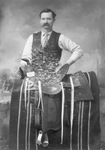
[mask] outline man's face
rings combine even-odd
[[[53,17],[51,12],[45,12],[43,13],[42,13],[40,17],[40,21],[41,27],[43,27],[45,29],[52,29],[53,25],[53,24],[55,20]]]

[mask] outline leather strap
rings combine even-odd
[[[70,150],[72,150],[72,133],[73,125],[74,111],[74,86],[72,76],[70,76],[71,90],[71,111],[70,120],[71,124],[70,137]]]
[[[62,95],[62,102],[61,115],[61,144],[63,144],[63,129],[64,131],[63,127],[64,115],[64,107],[65,99],[65,95],[63,85],[62,81],[61,83]]]

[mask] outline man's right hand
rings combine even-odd
[[[24,79],[25,78],[25,74],[21,67],[19,67],[18,71],[16,73],[15,77],[20,79]]]

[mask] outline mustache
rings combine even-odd
[[[45,25],[49,26],[49,24],[48,23],[44,23],[43,26],[47,26]]]

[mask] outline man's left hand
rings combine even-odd
[[[62,64],[58,64],[60,65],[55,69],[56,74],[62,66]]]

